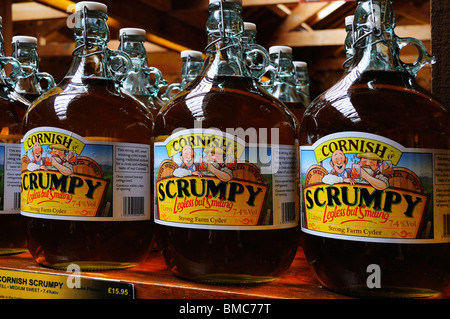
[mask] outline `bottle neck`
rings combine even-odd
[[[108,79],[112,78],[112,74],[106,62],[106,57],[108,48],[107,43],[109,40],[109,31],[106,23],[107,15],[99,11],[90,11],[85,9],[76,13],[76,20],[74,31],[76,46],[73,52],[73,59],[72,64],[66,76],[73,82],[80,82],[86,78]]]
[[[353,26],[351,25],[347,25],[346,28],[346,36],[344,44],[345,49],[346,59],[349,60],[353,57],[354,53],[353,44]]]
[[[243,21],[241,15],[242,8],[240,4],[229,1],[218,1],[209,5],[209,9],[210,15],[207,21],[207,26],[208,44],[206,48],[206,56],[201,75],[209,77],[224,76],[244,76],[249,77],[249,73],[244,62],[241,37],[243,32]]]
[[[275,66],[274,75],[275,78],[271,90],[271,94],[279,99],[284,102],[295,103],[300,103],[300,98],[296,90],[294,66],[292,60],[292,54],[278,51],[270,54],[271,64]]]
[[[395,15],[391,4],[391,0],[361,0],[358,4],[355,14],[354,21],[354,29],[355,27],[353,50],[354,55],[350,69],[356,68],[361,73],[367,71],[405,71],[399,59],[397,52],[396,37],[394,33],[395,21]]]
[[[309,90],[309,77],[308,72],[306,68],[296,68],[295,71],[295,75],[294,75],[297,91],[302,92],[306,95],[308,95],[308,97],[310,93]]]
[[[271,63],[276,66],[276,77],[275,84],[280,83],[286,83],[291,85],[295,85],[295,77],[294,66],[292,60],[292,55],[288,53],[279,52],[270,54]]]
[[[80,82],[86,78],[98,78],[107,79],[111,78],[111,73],[108,68],[104,60],[104,52],[105,48],[102,46],[96,46],[96,45],[89,49],[82,48],[75,51],[73,60],[68,72],[66,75],[66,78],[70,78],[72,82]],[[84,43],[78,43],[77,41],[77,46],[82,45]]]
[[[365,40],[356,42],[354,48],[355,48],[354,53],[352,67],[356,67],[359,72],[361,73],[365,71],[403,71],[403,68],[395,52],[395,44],[383,35],[379,36],[371,34],[367,36]]]
[[[245,30],[243,35],[242,40],[244,44],[256,44],[256,31],[250,30]]]
[[[140,68],[144,66],[148,66],[147,55],[146,50],[144,44],[145,38],[135,35],[122,35],[120,38],[120,43],[119,50],[121,50],[129,55],[131,60],[136,68]]]
[[[38,58],[36,50],[36,45],[31,43],[13,43],[13,48],[12,57],[16,58],[20,63],[22,68],[26,75],[29,75],[33,73],[38,71]]]
[[[182,80],[182,85],[185,87],[196,78],[200,71],[203,65],[203,60],[204,59],[191,56],[187,56],[182,59],[183,63],[181,72]]]

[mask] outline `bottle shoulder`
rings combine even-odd
[[[113,80],[101,79],[96,80],[83,83],[62,82],[42,95],[39,99],[35,101],[30,109],[40,108],[55,105],[59,106],[75,104],[79,106],[86,106],[86,111],[94,113],[103,108],[112,111],[118,107],[127,107],[139,109],[140,103],[130,94],[125,90],[115,87]]]
[[[68,128],[83,136],[89,132],[98,131],[97,135],[105,135],[105,129],[114,128],[118,131],[141,130],[147,134],[152,131],[153,117],[144,105],[125,91],[116,89],[113,82],[108,80],[97,80],[90,83],[73,83],[64,81],[43,95],[32,104],[25,117],[24,126],[25,131],[38,126],[51,126]]]
[[[293,126],[293,121],[285,105],[251,80],[244,77],[222,76],[214,79],[199,78],[161,109],[155,121],[155,127],[165,126],[168,122],[177,123],[192,123],[196,120],[218,128],[225,127],[276,127],[280,121]]]
[[[380,109],[403,108],[432,108],[445,113],[447,111],[440,101],[429,92],[418,84],[413,77],[402,72],[370,71],[360,75],[350,74],[345,75],[334,85],[311,102],[308,114],[321,112],[322,108],[328,108],[333,109],[338,112],[341,110],[345,112],[346,106],[350,106],[354,108],[370,108],[375,112]]]
[[[222,76],[214,79],[202,78],[198,78],[179,94],[165,105],[162,111],[166,113],[177,111],[181,108],[188,113],[192,113],[193,110],[205,111],[210,108],[215,109],[219,112],[228,112],[234,109],[238,113],[243,110],[252,109],[258,109],[262,105],[279,111],[284,108],[284,104],[252,80],[244,77],[226,76]],[[197,108],[190,107],[195,105]]]
[[[379,134],[397,141],[405,145],[414,145],[414,140],[419,136],[428,136],[430,140],[427,147],[435,147],[431,141],[433,135],[440,140],[436,147],[448,148],[450,136],[449,128],[450,124],[449,113],[442,104],[424,89],[415,83],[414,79],[408,79],[406,75],[398,74],[386,74],[389,72],[378,72],[384,74],[366,74],[354,81],[348,82],[348,75],[312,102],[304,114],[301,127],[302,142],[312,142],[321,137],[333,133],[348,131],[358,131]]]

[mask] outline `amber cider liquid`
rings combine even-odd
[[[45,94],[42,101],[31,106],[24,121],[24,133],[33,128],[44,126],[50,126],[68,130],[93,141],[122,142],[150,144],[153,124],[140,103],[125,93],[118,95],[114,90],[114,84],[111,80],[101,79],[93,79],[83,80],[83,84],[72,83],[66,79],[62,83]],[[28,239],[28,247],[33,257],[39,264],[65,270],[68,264],[75,263],[83,270],[117,269],[135,266],[147,256],[154,238],[152,220],[138,221],[74,221],[27,217]],[[150,189],[148,196],[153,199]]]
[[[398,72],[371,71],[363,73],[359,80],[349,87],[347,95],[341,95],[337,89],[319,97],[306,111],[301,125],[300,145],[312,144],[316,140],[329,134],[347,131],[356,131],[377,134],[395,141],[407,148],[450,149],[450,126],[448,114],[440,103],[433,98],[423,89],[416,84],[413,78],[406,74]],[[427,297],[437,295],[449,286],[450,258],[450,243],[424,244],[406,244],[351,241],[329,238],[302,233],[302,245],[307,259],[318,278],[325,287],[342,293],[359,296],[396,297]],[[381,288],[368,288],[366,282],[369,274],[366,267],[371,264],[378,264],[381,270]]]
[[[158,245],[168,266],[177,276],[190,280],[211,283],[235,283],[239,284],[263,282],[274,280],[290,266],[295,256],[298,247],[299,227],[274,230],[224,230],[194,229],[156,224],[156,236]],[[241,128],[245,130],[249,128],[267,128],[268,136],[267,141],[271,141],[270,128],[279,128],[279,143],[294,146],[298,136],[291,115],[279,107],[279,102],[268,94],[256,90],[252,80],[244,77],[220,76],[213,79],[199,77],[190,86],[203,85],[210,88],[209,92],[189,93],[168,103],[160,112],[155,122],[155,137],[164,139],[171,135],[174,130],[181,127],[193,128],[194,120],[202,120],[203,129],[214,127],[226,133],[226,128]]]
[[[15,214],[6,214],[0,213],[0,255],[13,254],[23,252],[27,250],[26,235],[26,226],[23,218],[18,210]],[[20,102],[4,100],[0,98],[0,141],[3,143],[15,143],[19,144],[22,136],[21,123],[23,114],[25,114],[26,106]]]
[[[301,103],[293,102],[283,102],[288,109],[294,117],[295,120],[298,127],[300,127],[300,124],[303,117],[303,115],[306,110],[305,106]],[[299,177],[299,172],[300,174],[299,166],[298,168],[298,179]],[[300,239],[299,244],[301,247],[301,241]],[[300,233],[300,237],[302,235],[301,231]],[[299,191],[300,193],[300,188]]]
[[[134,99],[135,98],[142,103],[151,115],[153,119],[155,119],[160,109],[163,107],[164,103],[161,99],[157,98],[153,98],[152,96],[146,95],[133,95]]]
[[[304,113],[306,109],[303,105],[304,104],[299,103],[287,102],[283,102],[286,106],[291,112],[295,117],[295,118],[297,122],[299,126],[300,124]]]

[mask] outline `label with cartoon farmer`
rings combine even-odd
[[[352,240],[386,242],[450,242],[450,176],[449,172],[450,162],[450,154],[449,150],[408,149],[393,141],[376,135],[359,132],[343,132],[329,135],[317,141],[313,145],[300,147],[300,157],[302,196],[302,228],[304,232],[320,236]]]
[[[30,131],[22,138],[21,183],[21,213],[26,216],[43,218],[73,220],[139,220],[150,219],[150,145],[126,143],[100,142],[89,141],[80,136],[69,131],[51,127],[40,127]]]
[[[197,128],[179,131],[163,140],[159,138],[155,144],[154,154],[155,158],[155,221],[160,224],[179,227],[214,229],[273,229],[295,227],[298,223],[298,196],[296,176],[296,147],[283,145],[247,145],[235,136],[218,130]]]

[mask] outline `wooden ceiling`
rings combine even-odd
[[[345,59],[343,48],[345,33],[344,18],[355,13],[356,1],[317,2],[301,3],[297,0],[243,0],[243,20],[257,24],[257,42],[267,48],[273,45],[285,45],[293,47],[294,59],[306,61],[311,67],[326,68],[342,64]],[[110,48],[117,49],[119,29],[123,27],[137,27],[147,30],[147,49],[150,54],[158,54],[165,58],[174,53],[179,57],[178,52],[184,49],[204,51],[206,44],[205,26],[208,15],[207,9],[209,0],[99,0],[108,6],[109,24],[111,36]],[[77,1],[72,0],[1,0],[0,15],[10,10],[12,30],[6,30],[5,17],[3,34],[6,42],[12,35],[29,35],[38,37],[38,53],[43,61],[65,57],[70,58],[74,46],[73,31],[70,27],[71,15]],[[431,31],[430,26],[430,0],[394,0],[393,3],[397,18],[396,34],[402,37],[415,37],[429,45]],[[173,70],[178,70],[179,64]],[[8,54],[8,42],[6,48]]]
[[[272,45],[285,45],[297,48],[332,46],[341,46],[345,37],[344,18],[354,13],[357,2],[348,2],[342,1],[301,3],[297,0],[243,0],[243,20],[256,23],[258,31],[257,41],[266,48]],[[124,27],[138,27],[147,30],[147,40],[154,45],[148,45],[148,51],[169,50],[179,51],[187,48],[202,51],[206,44],[205,25],[208,14],[207,10],[208,0],[102,0],[108,6],[109,22],[112,39],[118,39],[118,29]],[[62,48],[55,51],[56,45],[65,46],[73,42],[73,32],[68,26],[68,20],[76,1],[62,0],[36,0],[32,1],[12,0],[13,34],[33,35],[38,37],[41,45],[53,44],[52,50],[41,50],[40,55],[55,54],[66,54]],[[394,6],[398,21],[396,32],[399,36],[413,36],[424,41],[430,40],[430,0],[394,0]]]

